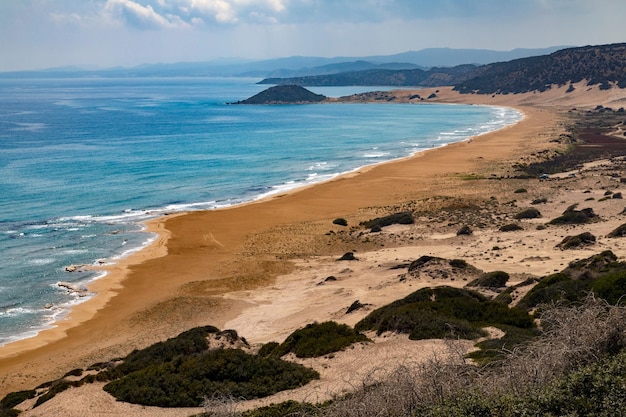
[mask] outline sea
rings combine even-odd
[[[68,265],[109,265],[148,245],[156,237],[144,231],[143,221],[168,213],[228,207],[330,179],[366,166],[407,156],[501,128],[521,119],[521,113],[505,107],[435,104],[355,103],[280,105],[231,105],[268,88],[252,78],[121,78],[0,79],[0,345],[33,336],[66,315],[71,307],[94,295],[84,290],[89,282],[105,275],[97,270],[67,272]],[[313,92],[333,97],[389,88],[375,87],[310,87]]]

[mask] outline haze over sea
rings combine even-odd
[[[65,272],[66,265],[110,263],[144,246],[155,237],[143,232],[141,221],[170,212],[226,207],[314,183],[372,164],[401,157],[500,128],[522,118],[517,111],[505,108],[461,105],[353,104],[238,106],[226,104],[252,96],[268,86],[255,85],[256,79],[227,78],[135,78],[131,79],[0,79],[0,344],[34,335],[66,314],[69,307],[90,297],[58,286],[57,282],[69,282],[80,287],[103,274],[96,271]],[[339,96],[381,88],[338,87],[310,89],[328,96]]]

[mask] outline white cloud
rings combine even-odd
[[[150,4],[144,6],[132,0],[107,0],[104,6],[105,13],[116,18],[121,19],[136,27],[144,29],[173,28],[187,27],[189,25],[177,15],[173,14],[158,14]]]

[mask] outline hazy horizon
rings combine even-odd
[[[587,45],[626,42],[626,30],[622,17],[626,15],[626,3],[618,0],[529,0],[522,2],[510,0],[451,0],[434,2],[427,0],[221,0],[0,0],[0,35],[5,41],[0,44],[0,71],[31,70],[70,66],[99,68],[128,67],[152,63],[204,62],[222,59],[260,60],[294,56],[349,57],[388,55],[431,48],[510,50],[521,48],[531,49],[565,45]]]

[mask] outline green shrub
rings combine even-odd
[[[613,238],[622,237],[626,236],[626,224],[622,224],[608,234],[607,237]]]
[[[509,232],[523,230],[523,226],[522,228],[520,225],[512,223],[513,224],[508,224],[504,225],[499,228],[499,231],[504,232]]]
[[[348,224],[347,220],[343,218],[338,218],[334,220],[333,219],[333,224],[343,226],[347,226]]]
[[[550,221],[549,224],[555,225],[578,224],[585,224],[596,220],[599,217],[594,213],[592,208],[587,208],[580,210],[575,210],[575,205],[567,208],[565,212],[560,216]]]
[[[523,188],[518,188],[520,189],[517,189],[513,192],[516,193],[527,193],[527,189]]]
[[[454,268],[464,269],[468,267],[469,265],[465,260],[459,259],[453,259],[449,261],[449,265],[453,267]]]
[[[8,409],[0,408],[0,417],[16,417],[21,413],[19,410],[13,409]]]
[[[0,408],[5,408],[10,409],[21,403],[26,400],[34,398],[36,394],[36,390],[25,390],[23,391],[13,392],[6,395],[0,402]]]
[[[367,337],[349,326],[331,321],[326,322],[309,324],[303,328],[295,331],[279,346],[272,353],[272,355],[281,356],[292,351],[298,358],[304,358],[317,357],[342,350],[354,343],[368,341]]]
[[[258,356],[265,357],[272,355],[276,350],[276,349],[280,344],[277,342],[269,342],[265,344],[259,349],[259,350],[257,354]]]
[[[81,386],[83,383],[79,381],[69,381],[61,379],[60,380],[54,381],[46,393],[38,397],[35,403],[34,407],[37,407],[47,401],[55,397],[59,393],[73,387]]]
[[[503,271],[491,271],[493,272],[486,273],[482,276],[474,280],[467,284],[467,286],[472,287],[500,288],[505,286],[508,281],[510,277],[509,274]]]
[[[596,240],[595,236],[588,232],[585,232],[578,235],[565,237],[560,243],[555,246],[563,250],[580,247],[581,246],[594,244]]]
[[[585,297],[590,288],[589,282],[578,280],[573,280],[568,274],[562,273],[557,273],[544,278],[521,299],[518,304],[518,308],[530,309],[545,304],[557,302],[576,302]]]
[[[480,364],[484,364],[503,359],[506,355],[506,351],[535,339],[539,334],[538,329],[523,329],[518,327],[503,325],[497,326],[506,333],[501,338],[489,339],[483,341],[476,344],[479,350],[470,353],[466,356]]]
[[[456,236],[465,235],[470,235],[473,233],[471,228],[469,226],[465,225],[459,229],[456,234],[458,235]]]
[[[516,216],[515,214],[514,218],[519,220],[522,219],[531,219],[538,218],[542,217],[540,211],[534,208],[529,208],[519,212]]]
[[[214,334],[219,332],[219,329],[213,326],[205,326],[191,329],[180,334],[163,342],[159,342],[141,350],[136,350],[132,352],[124,359],[123,363],[111,370],[104,371],[102,375],[110,379],[114,379],[145,368],[147,367],[169,362],[180,356],[190,355],[203,352],[207,350],[209,346],[207,339],[208,334]]]
[[[607,273],[596,280],[591,284],[591,288],[596,295],[601,298],[612,304],[623,303],[626,292],[626,271],[616,271],[618,272]]]
[[[409,334],[409,338],[413,340],[435,338],[449,337],[451,330],[456,337],[471,339],[485,335],[481,328],[490,325],[496,325],[505,324],[525,328],[533,328],[532,318],[525,312],[516,308],[509,308],[504,304],[489,300],[480,294],[473,291],[443,286],[435,288],[425,288],[417,291],[402,299],[380,308],[371,313],[356,325],[356,330],[375,330],[379,334],[388,331]]]
[[[179,357],[173,361],[149,366],[141,370],[133,372],[104,386],[104,390],[121,401],[150,406],[171,407],[195,407],[201,405],[205,397],[218,394],[247,399],[264,397],[283,390],[297,388],[318,377],[318,373],[302,366],[271,357],[263,357],[250,355],[240,350],[232,349],[218,349],[201,354]]]
[[[414,224],[414,218],[412,212],[402,212],[374,219],[361,223],[364,227],[369,228],[379,227],[380,228],[391,225],[396,224]]]

